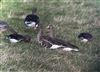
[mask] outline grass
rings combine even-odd
[[[17,31],[22,34],[28,34],[33,37],[33,42],[29,44],[27,43],[23,43],[11,44],[2,38],[1,39],[2,45],[0,45],[0,71],[3,72],[21,72],[19,71],[24,72],[100,72],[100,68],[99,70],[100,64],[100,19],[100,1],[98,0],[40,0],[42,1],[37,0],[33,0],[29,2],[23,2],[23,0],[0,0],[0,19],[8,22],[10,26],[11,26]],[[31,30],[30,30],[27,32],[24,31],[23,18],[20,18],[24,15],[22,14],[26,14],[31,13],[31,11],[33,7],[37,7],[38,11],[38,15],[40,16],[41,22],[41,23],[44,27],[48,25],[48,24],[52,24],[55,28],[55,32],[56,36],[72,43],[76,45],[80,48],[80,52],[76,53],[69,52],[65,53],[54,50],[45,49],[35,42],[36,34],[37,33]],[[94,38],[94,40],[88,43],[82,43],[77,39],[77,35],[82,32],[89,32],[93,34]],[[4,33],[7,34],[9,34],[9,32]]]

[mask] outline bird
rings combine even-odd
[[[41,28],[40,27],[37,35],[37,42],[42,46],[46,48],[53,49],[51,50],[55,49],[59,49],[65,51],[73,51],[78,52],[79,50],[80,49],[76,46],[62,39],[61,39],[54,37],[54,35],[52,31],[53,31],[52,28],[54,28],[50,26],[46,27],[49,29],[49,33],[50,32],[48,36],[44,35],[43,34],[43,29]]]
[[[9,26],[7,22],[3,21],[0,21],[0,34],[1,34],[6,31],[10,31],[12,33],[17,33],[13,28]]]
[[[37,8],[33,8],[32,13],[33,14],[29,14],[25,17],[24,22],[26,28],[28,29],[32,28],[37,29],[39,25],[40,19],[38,15],[36,14],[37,10]]]
[[[3,21],[0,21],[0,34],[1,34],[7,30],[7,23]]]
[[[78,37],[81,41],[82,42],[86,43],[87,42],[91,41],[93,38],[92,34],[91,34],[87,32],[82,32],[84,33],[80,33],[78,36]]]
[[[16,33],[17,34],[12,34],[6,35],[6,39],[8,39],[10,43],[17,43],[22,41],[27,42],[31,42],[31,37],[27,35],[23,35]]]

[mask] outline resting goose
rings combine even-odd
[[[36,14],[37,9],[36,8],[32,10],[32,14],[27,15],[24,21],[24,23],[27,29],[28,28],[32,28],[37,29],[38,25],[39,27],[39,22],[40,20],[38,16]]]
[[[6,31],[8,30],[13,33],[16,33],[16,31],[7,24],[8,23],[4,21],[0,21],[0,34],[1,34]]]
[[[7,38],[11,43],[15,43],[23,41],[26,42],[30,42],[31,41],[31,37],[30,36],[26,36],[19,34],[15,33],[17,34],[11,34],[6,36],[6,40]]]
[[[81,32],[78,36],[78,38],[82,41],[80,42],[85,42],[85,43],[92,40],[93,38],[93,37],[90,33],[84,32],[82,34]]]
[[[37,39],[38,43],[42,45],[43,47],[51,49],[62,49],[64,51],[79,51],[78,47],[70,43],[60,39],[56,38],[52,35],[53,32],[51,30],[51,34],[49,33],[50,35],[49,36],[45,36],[43,35],[43,31],[44,30],[40,29],[37,35]],[[49,31],[50,31],[50,25],[49,27]]]
[[[7,23],[3,21],[0,21],[0,35],[3,31],[4,33],[7,29]]]

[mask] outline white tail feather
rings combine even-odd
[[[65,51],[80,51],[78,49],[74,49],[69,47],[65,48],[62,49]]]

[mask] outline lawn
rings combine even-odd
[[[15,30],[21,34],[27,34],[31,36],[32,36],[32,43],[28,43],[20,42],[22,43],[12,44],[8,42],[8,41],[4,39],[4,36],[1,36],[0,41],[0,72],[100,72],[100,0],[0,0],[0,20],[2,20],[7,21],[9,25],[15,29]],[[30,13],[33,7],[35,7],[39,10],[37,10],[37,14],[39,15],[41,22],[44,28],[49,24],[53,25],[56,37],[63,39],[72,43],[78,46],[80,50],[80,52],[60,52],[56,50],[52,50],[46,49],[42,47],[35,41],[37,32],[30,30],[26,32],[24,30],[24,25],[23,20],[24,22],[23,16],[24,16]],[[88,43],[81,43],[77,38],[78,34],[82,32],[90,32],[94,37],[93,41],[92,41]],[[9,32],[5,32],[4,35],[11,33]]]

